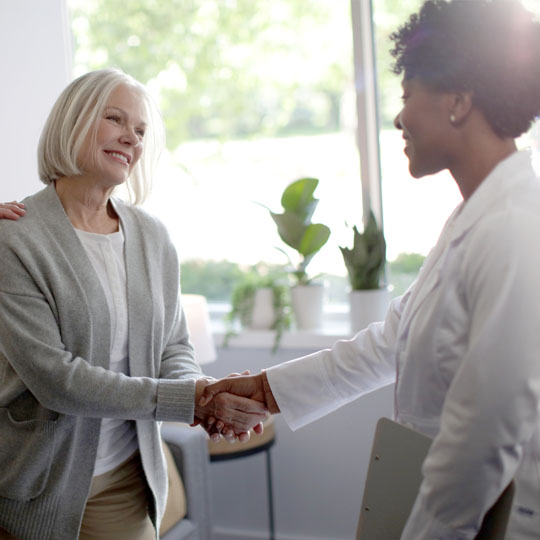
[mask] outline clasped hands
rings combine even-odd
[[[263,374],[249,376],[249,370],[240,374],[232,374],[225,378],[218,380],[206,378],[196,381],[195,410],[195,421],[193,425],[201,425],[207,432],[212,440],[219,440],[222,434],[229,442],[239,441],[244,442],[250,439],[249,429],[253,429],[255,433],[262,434],[263,430],[262,423],[270,413],[280,412],[273,398],[274,397],[265,392]]]

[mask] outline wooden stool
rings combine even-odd
[[[223,461],[237,459],[249,456],[264,451],[266,455],[266,467],[268,502],[268,508],[270,535],[270,540],[275,540],[275,535],[273,497],[270,449],[274,444],[276,439],[274,420],[270,415],[263,423],[264,431],[262,435],[258,435],[252,431],[250,440],[244,443],[239,442],[235,443],[229,443],[223,438],[216,442],[209,439],[208,444],[209,453],[211,462]]]

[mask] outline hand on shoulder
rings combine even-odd
[[[24,204],[14,201],[6,203],[0,203],[0,219],[7,219],[16,220],[20,218],[18,217],[24,216],[26,212]]]

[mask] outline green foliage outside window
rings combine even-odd
[[[352,71],[352,48],[341,37],[351,29],[338,26],[348,23],[346,17],[336,17],[335,9],[348,9],[348,1],[342,4],[326,0],[274,0],[267,2],[247,0],[103,0],[70,0],[72,14],[77,64],[80,71],[108,66],[119,67],[159,92],[159,99],[167,130],[168,148],[174,149],[185,140],[205,138],[227,139],[257,135],[271,136],[336,130],[340,120],[340,99]]]
[[[341,122],[341,105],[344,92],[353,82],[352,37],[349,0],[275,0],[269,1],[235,0],[68,0],[72,13],[76,67],[79,72],[109,66],[119,67],[157,91],[167,130],[168,147],[172,150],[186,140],[209,138],[225,139],[330,132],[338,130]],[[381,121],[382,127],[389,127],[399,107],[399,81],[390,71],[389,34],[422,4],[421,0],[375,0],[373,6],[377,50]]]
[[[209,301],[216,302],[228,302],[235,284],[242,279],[247,270],[236,263],[228,261],[198,260],[189,260],[181,263],[180,277],[181,281],[182,292],[186,293],[199,294],[206,296]]]
[[[191,260],[181,263],[181,284],[183,293],[203,294],[210,302],[223,303],[230,303],[231,293],[238,283],[245,281],[245,276],[256,273],[261,276],[277,273],[281,267],[262,263],[255,266],[243,266],[229,261]],[[392,295],[397,296],[403,293],[414,280],[424,260],[424,255],[412,253],[402,253],[395,260],[388,263],[389,281],[393,286]],[[346,276],[325,275],[324,279],[327,285],[327,297],[330,302],[347,302],[347,292],[348,280]]]

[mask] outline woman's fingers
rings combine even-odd
[[[26,212],[24,204],[16,201],[5,203],[0,203],[0,219],[7,219],[16,220],[20,218],[18,217],[24,216]]]

